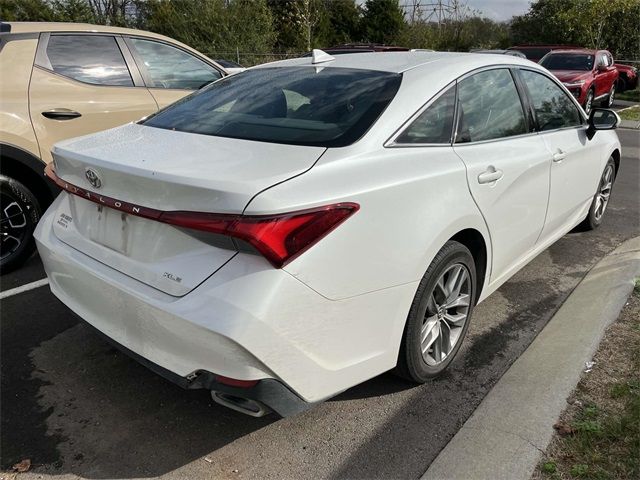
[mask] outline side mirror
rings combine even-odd
[[[598,130],[612,130],[616,128],[620,122],[620,118],[616,112],[609,109],[599,108],[595,108],[591,111],[588,122],[587,136],[590,141]]]
[[[607,66],[602,63],[600,63],[599,65],[598,63],[597,70],[599,72],[603,72],[607,70]]]

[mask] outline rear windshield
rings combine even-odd
[[[550,70],[570,70],[589,71],[593,68],[594,60],[594,55],[584,54],[552,54],[544,58],[541,63],[544,67]]]
[[[346,146],[358,140],[373,124],[395,95],[401,82],[401,74],[357,69],[306,67],[281,67],[254,69],[223,78],[141,122],[147,126],[208,135],[287,144],[333,147]]]

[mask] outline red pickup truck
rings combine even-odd
[[[603,107],[610,107],[613,103],[619,76],[618,71],[614,65],[613,57],[607,50],[571,49],[569,50],[554,50],[544,56],[539,63],[553,73],[568,89],[583,107],[587,115],[591,111],[594,102],[599,101]]]

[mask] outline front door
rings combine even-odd
[[[522,69],[519,73],[528,91],[535,114],[539,132],[551,161],[551,179],[548,212],[541,240],[556,236],[573,226],[592,199],[600,176],[597,147],[587,139],[585,122],[579,109],[564,91],[550,78],[538,72]]]

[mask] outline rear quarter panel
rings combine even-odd
[[[285,270],[322,295],[335,301],[416,281],[422,277],[433,258],[448,239],[465,228],[474,228],[483,234],[486,244],[491,245],[485,224],[468,190],[465,167],[450,146],[437,147],[389,148],[349,156],[349,149],[330,149],[308,173],[264,191],[248,205],[246,212],[253,214],[302,209],[320,205],[346,201],[359,203],[360,210],[306,252],[286,266]]]

